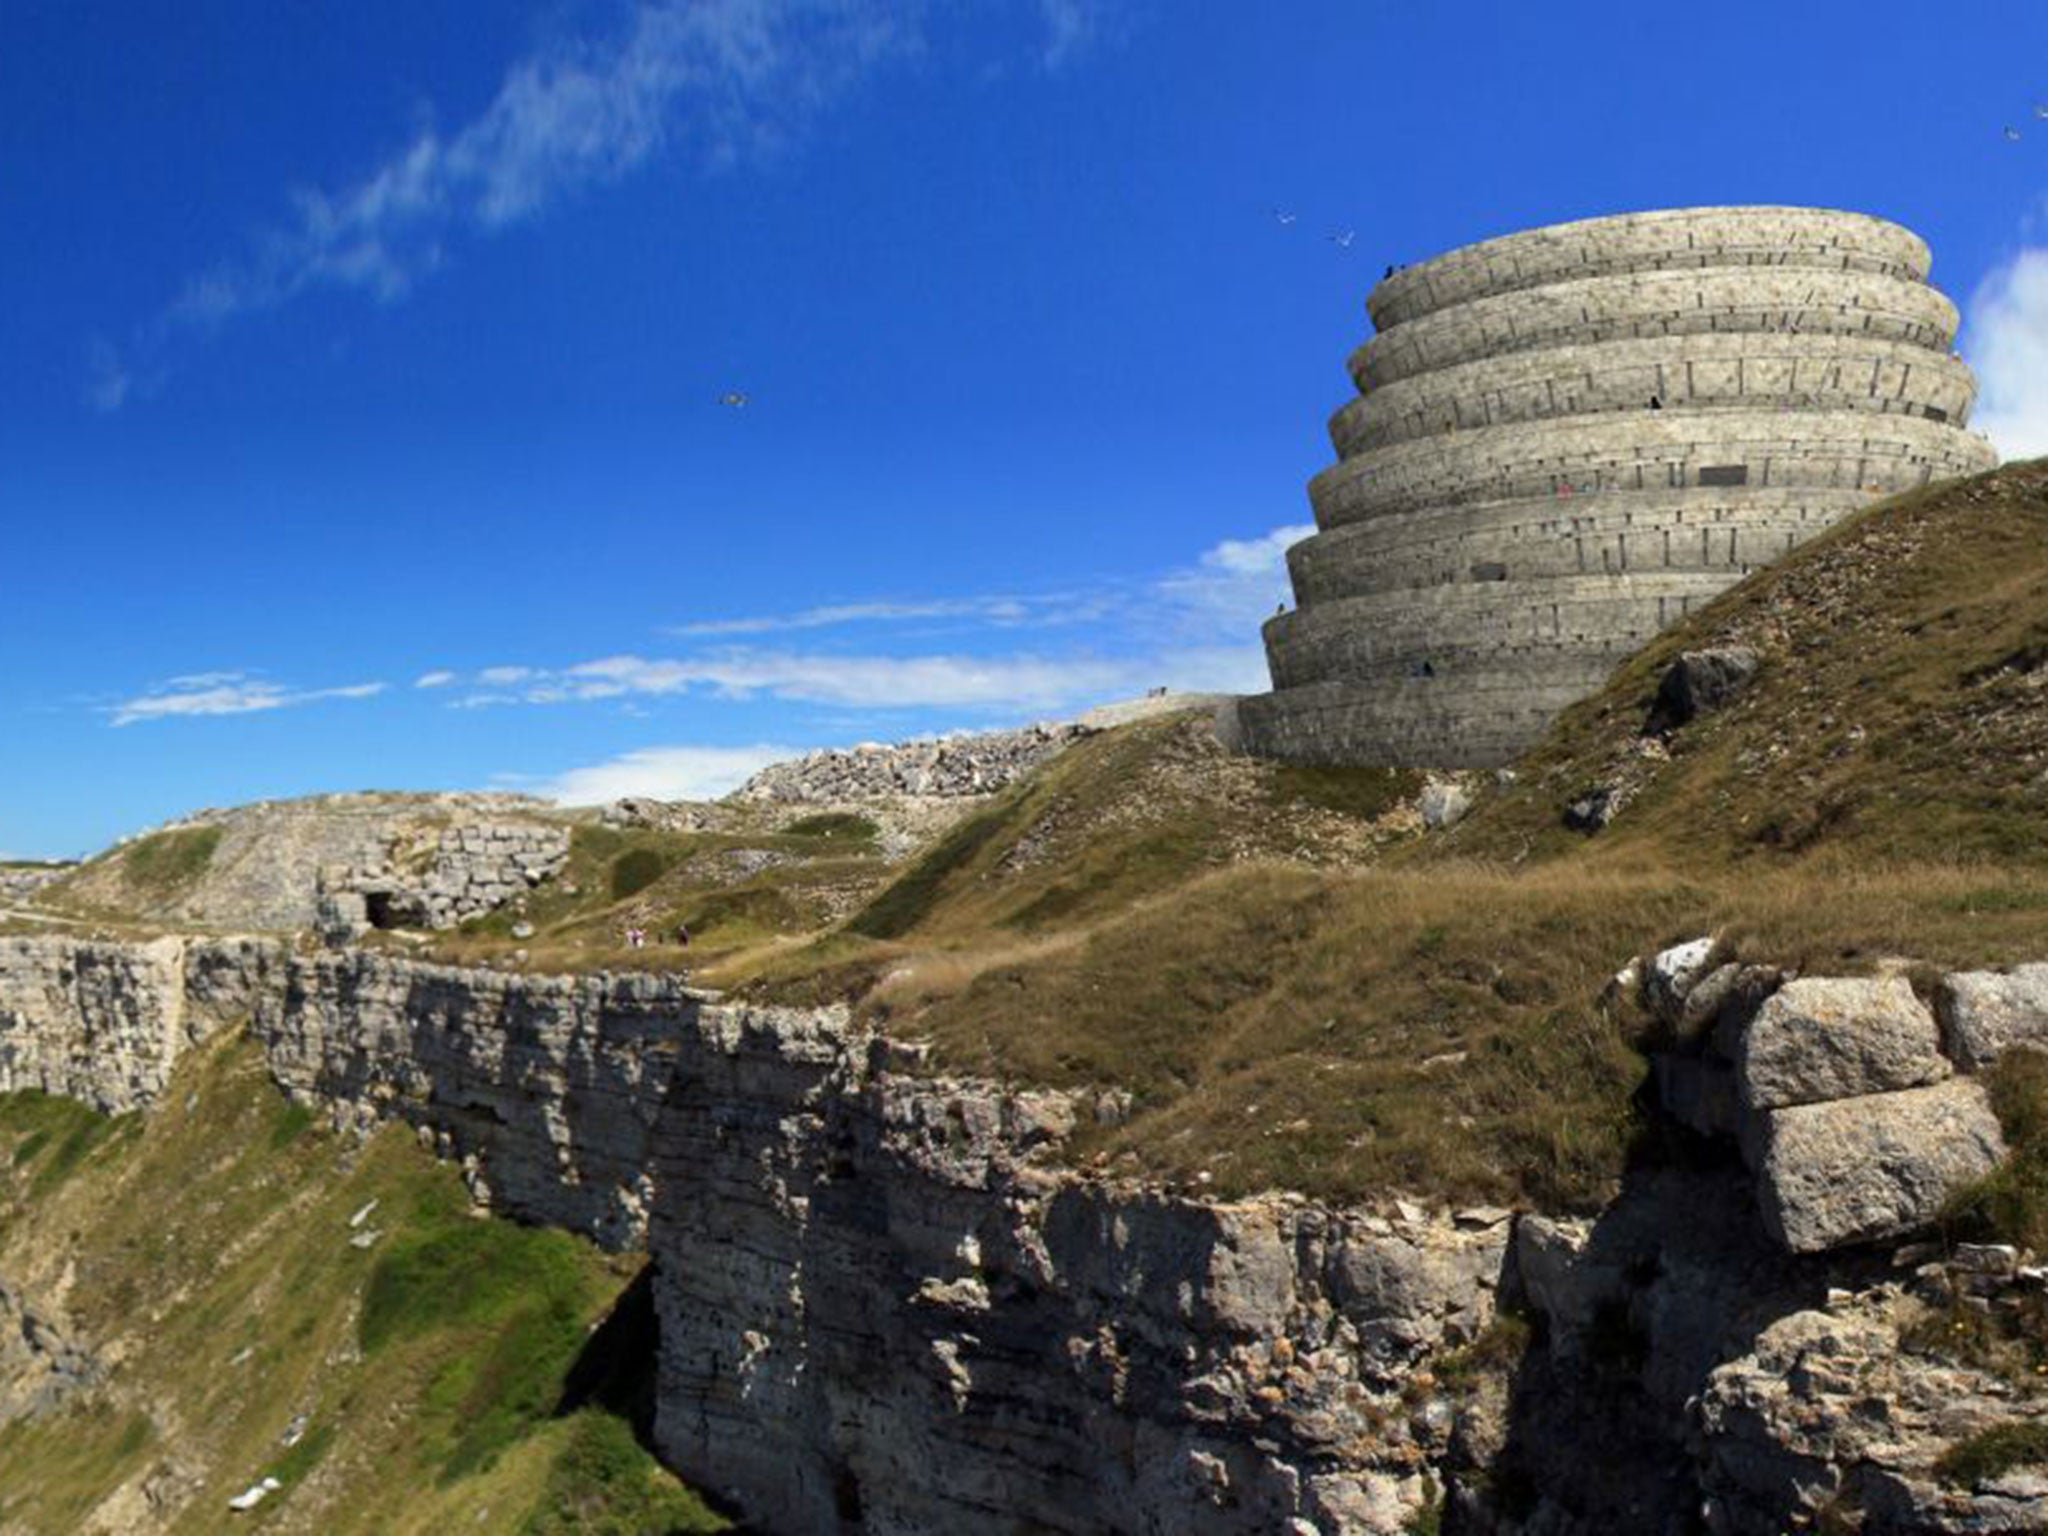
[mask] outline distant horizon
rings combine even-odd
[[[0,609],[0,858],[75,856],[192,810],[401,782],[420,792],[621,790],[696,799],[772,760],[859,741],[1029,724],[1155,687],[1250,693],[1267,685],[1258,624],[1288,597],[1284,549],[1311,530],[1304,483],[1333,459],[1323,423],[1350,393],[1343,360],[1371,331],[1364,300],[1383,270],[1522,229],[1622,212],[1728,203],[1834,207],[1898,222],[1928,241],[1983,394],[1974,420],[2010,459],[2048,450],[2048,16],[1943,18],[1895,3],[1713,11],[1492,7],[1453,15],[1305,0],[1278,16],[1204,7],[1197,20],[1143,0],[991,0],[970,14],[918,0],[530,0],[483,15],[380,1],[319,17],[242,0],[195,14],[45,8],[0,20],[0,124],[18,150],[0,196],[9,227],[0,438],[9,599]]]

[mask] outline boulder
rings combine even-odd
[[[1660,1017],[1672,1022],[1680,1016],[1688,993],[1709,972],[1716,940],[1710,936],[1689,941],[1661,951],[1650,960],[1644,979],[1645,1002]]]
[[[2048,964],[2029,964],[2007,972],[1980,971],[1946,975],[1937,997],[1946,1048],[1957,1064],[1966,1071],[1980,1071],[1992,1065],[2005,1050],[2018,1046],[2048,1051]]]
[[[1933,1086],[1772,1110],[1764,1119],[1758,1197],[1767,1230],[1791,1252],[1808,1253],[1904,1234],[1935,1218],[1951,1195],[1992,1170],[2006,1153],[2000,1129],[1981,1084],[1963,1077]]]
[[[1440,830],[1452,826],[1468,813],[1472,804],[1472,795],[1463,785],[1453,780],[1433,779],[1424,785],[1419,799],[1418,807],[1426,828]]]
[[[1727,647],[1682,653],[1662,677],[1647,727],[1654,732],[1673,729],[1724,706],[1751,683],[1760,663],[1757,652],[1746,647]]]
[[[1742,1101],[1752,1111],[1865,1096],[1926,1085],[1949,1077],[1952,1069],[1941,1053],[1939,1028],[1903,977],[1857,979],[1804,978],[1788,982],[1762,1004],[1741,1041],[1738,1064]]]

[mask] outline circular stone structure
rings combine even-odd
[[[1534,741],[1561,708],[1597,689],[1620,661],[1720,591],[1876,497],[1996,466],[1990,443],[1964,429],[1976,394],[1971,374],[1954,350],[1956,307],[1928,284],[1930,250],[1908,229],[1863,214],[1791,207],[1724,207],[1648,212],[1574,222],[1493,239],[1390,274],[1367,300],[1377,333],[1349,359],[1359,394],[1329,422],[1339,462],[1310,482],[1318,531],[1287,554],[1297,606],[1263,628],[1274,691],[1240,701],[1237,724],[1247,751],[1292,761],[1456,767],[1500,765]]]

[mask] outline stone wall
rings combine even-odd
[[[1309,486],[1319,532],[1289,552],[1298,608],[1264,627],[1275,692],[1242,701],[1238,728],[1251,751],[1296,760],[1488,767],[1532,742],[1560,707],[1596,689],[1618,661],[1717,593],[1872,499],[1995,465],[1988,443],[1965,431],[1975,384],[1954,353],[1955,306],[1926,285],[1926,247],[1907,231],[1861,215],[1768,208],[1686,210],[1594,220],[1489,241],[1390,275],[1369,303],[1381,332],[1351,358],[1360,394],[1330,422],[1339,461]]]
[[[377,928],[448,929],[493,911],[559,872],[569,857],[571,834],[567,826],[542,822],[491,820],[428,828],[400,838],[366,866],[323,874],[322,926],[350,931]]]

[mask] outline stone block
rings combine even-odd
[[[1980,1083],[1961,1077],[1935,1086],[1772,1110],[1764,1118],[1758,1184],[1762,1217],[1772,1236],[1793,1252],[1808,1253],[1903,1235],[1933,1220],[1953,1194],[1990,1172],[2006,1154],[2002,1134]]]
[[[2048,1053],[2048,964],[2028,964],[2006,972],[1985,971],[1954,973],[1945,977],[1936,997],[1947,1051],[1964,1071],[1981,1071],[1993,1064],[2008,1048],[2028,1048]]]
[[[1743,1038],[1738,1065],[1742,1101],[1751,1111],[1853,1098],[1927,1085],[1948,1077],[1952,1070],[1940,1050],[1939,1031],[1934,1019],[1902,977],[1858,979],[1804,978],[1786,983],[1761,1006]]]

